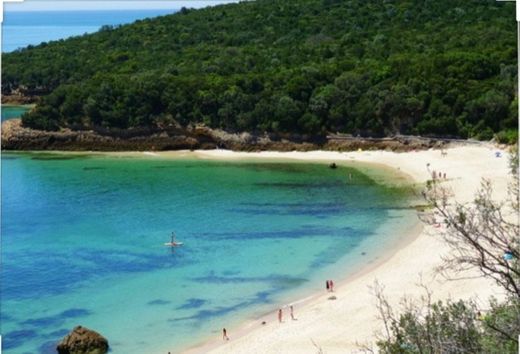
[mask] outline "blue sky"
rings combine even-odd
[[[233,2],[238,2],[238,0],[158,0],[96,0],[85,1],[83,0],[56,0],[52,1],[46,0],[25,0],[24,2],[18,3],[5,3],[4,11],[45,11],[68,10],[98,10],[121,9],[177,9],[183,7],[197,8]]]

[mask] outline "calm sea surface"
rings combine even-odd
[[[36,45],[46,41],[56,40],[98,31],[102,25],[116,25],[130,23],[140,19],[169,14],[174,12],[174,10],[111,10],[109,11],[36,11],[20,12],[8,11],[4,12],[4,18],[2,36],[2,52],[8,52],[31,45]]]
[[[333,170],[322,164],[278,162],[223,162],[199,160],[192,157],[171,159],[142,155],[127,157],[97,155],[2,153],[2,216],[1,329],[4,353],[55,353],[55,344],[77,324],[97,330],[107,337],[114,353],[155,353],[176,352],[203,339],[220,335],[221,327],[229,327],[322,289],[326,278],[341,279],[380,256],[414,221],[414,211],[402,207],[411,203],[403,189],[385,187],[357,170],[343,167]],[[164,246],[173,230],[185,246],[174,251]]]

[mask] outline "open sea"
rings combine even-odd
[[[62,39],[72,36],[76,36],[98,31],[102,25],[117,25],[130,23],[140,19],[159,16],[174,13],[176,10],[104,10],[82,11],[5,11],[2,29],[2,52],[8,52],[31,45],[35,45],[48,41]]]
[[[194,156],[167,158],[143,154],[123,155],[2,152],[2,216],[1,329],[4,353],[54,353],[57,342],[75,326],[80,324],[99,332],[108,339],[113,353],[176,353],[205,339],[221,336],[222,327],[228,328],[230,336],[237,325],[313,293],[324,291],[325,279],[341,280],[380,257],[399,240],[416,221],[415,211],[410,208],[410,188],[391,187],[376,183],[373,175],[386,173],[342,167],[332,170],[324,164],[266,160],[216,161],[198,159]],[[174,249],[165,246],[173,230],[184,246]]]

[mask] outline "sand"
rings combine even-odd
[[[434,271],[441,262],[441,256],[447,252],[447,248],[439,238],[439,229],[426,225],[418,229],[409,231],[417,234],[378,264],[345,281],[334,289],[337,300],[327,300],[331,294],[326,291],[302,302],[296,302],[294,309],[297,320],[291,320],[287,309],[283,323],[278,323],[276,315],[277,307],[285,304],[273,304],[273,312],[260,319],[255,319],[237,328],[228,328],[229,341],[223,342],[220,336],[188,351],[190,353],[317,353],[319,348],[325,353],[345,353],[360,352],[359,343],[374,343],[374,332],[382,329],[382,322],[377,319],[376,300],[370,288],[376,280],[385,287],[385,293],[392,304],[397,304],[404,295],[419,298],[425,291],[416,285],[422,280],[432,291],[435,299],[459,299],[476,298],[485,306],[490,295],[500,297],[504,294],[488,279],[480,278],[448,281]],[[424,183],[431,178],[427,168],[447,174],[446,184],[453,188],[455,199],[460,202],[470,202],[483,177],[489,179],[494,183],[495,199],[503,199],[507,193],[507,184],[509,180],[508,155],[503,150],[501,158],[495,158],[496,146],[483,145],[453,147],[447,150],[447,155],[443,157],[440,150],[399,153],[380,151],[362,151],[345,153],[320,151],[310,152],[274,152],[244,153],[221,150],[201,151],[195,152],[198,157],[214,159],[276,158],[344,163],[355,166],[357,162],[380,164],[407,174],[418,183]],[[263,320],[268,324],[262,325]]]

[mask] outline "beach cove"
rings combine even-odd
[[[374,288],[381,289],[396,318],[415,303],[443,301],[445,305],[462,300],[471,307],[461,320],[451,314],[430,317],[436,306],[413,312],[427,323],[421,335],[415,334],[423,324],[408,326],[412,339],[399,335],[392,352],[410,351],[453,352],[516,352],[520,330],[518,220],[518,199],[507,205],[519,184],[508,185],[512,165],[518,166],[518,40],[513,3],[442,1],[426,7],[421,2],[381,2],[313,0],[258,1],[212,0],[167,2],[103,1],[69,3],[53,0],[6,4],[4,11],[2,50],[1,205],[0,340],[4,354],[56,354],[58,342],[79,325],[101,333],[103,352],[120,353],[322,354],[379,352],[384,326]],[[457,280],[447,280],[438,270],[454,247],[460,251],[457,265],[488,269],[487,257],[515,298],[505,300],[502,288],[475,272],[452,274]],[[490,234],[492,239],[472,258],[446,237],[455,229],[465,236],[471,250]],[[425,187],[433,194],[448,190],[445,208],[460,207],[452,217],[427,205]],[[493,193],[476,200],[477,189],[493,186]],[[505,205],[479,204],[492,197]]]
[[[399,249],[373,266],[361,271],[342,283],[335,292],[336,300],[328,300],[330,293],[323,291],[295,306],[297,321],[291,321],[287,315],[283,324],[276,323],[276,308],[270,313],[228,331],[231,340],[225,343],[217,334],[215,339],[193,348],[187,353],[307,353],[322,350],[326,353],[360,352],[362,344],[374,347],[375,333],[382,330],[382,322],[377,318],[376,301],[371,288],[376,280],[384,286],[386,295],[392,305],[398,305],[403,296],[418,298],[426,294],[417,284],[427,284],[435,299],[462,299],[475,298],[485,307],[490,296],[500,298],[504,296],[492,281],[479,277],[448,281],[438,274],[434,269],[441,264],[441,257],[449,249],[439,238],[439,229],[426,225],[416,237],[408,238],[409,242],[401,244]],[[258,154],[266,158],[281,157],[306,160],[334,161],[338,164],[347,160],[380,164],[407,174],[418,183],[424,183],[431,178],[431,170],[447,173],[447,183],[453,191],[455,200],[463,203],[471,201],[483,177],[490,180],[494,187],[494,198],[500,200],[506,196],[509,177],[509,167],[508,154],[492,144],[454,146],[447,150],[447,155],[443,156],[440,150],[432,150],[401,153],[374,151],[340,153],[332,152],[289,153],[267,152]],[[212,158],[243,158],[246,153],[218,152],[202,152]],[[502,157],[496,158],[495,151],[502,151]],[[261,321],[267,321],[266,325],[261,325]]]
[[[73,326],[80,324],[99,331],[108,338],[114,352],[160,352],[173,341],[177,352],[219,334],[223,323],[232,328],[268,312],[275,306],[315,294],[323,288],[323,281],[327,276],[339,282],[380,259],[406,236],[405,230],[418,222],[408,197],[412,192],[409,180],[402,174],[366,164],[342,164],[335,170],[319,159],[305,161],[276,157],[225,157],[228,152],[220,151],[221,158],[212,157],[203,152],[55,153],[2,153],[2,199],[3,270],[2,328],[5,352],[30,351],[40,353],[53,353],[56,344]],[[173,252],[163,246],[173,230],[186,246]]]

